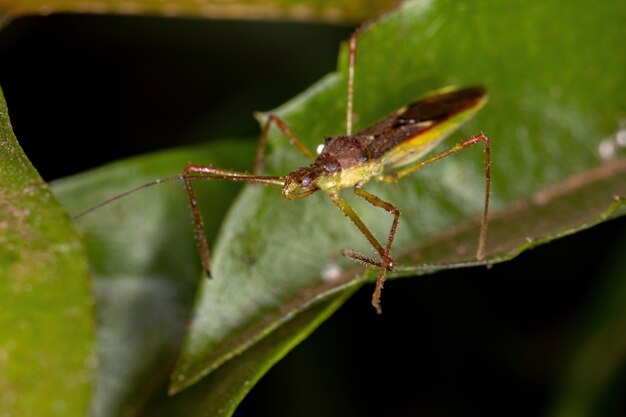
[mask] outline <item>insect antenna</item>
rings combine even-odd
[[[183,181],[188,178],[188,176],[182,175],[178,175],[155,180],[138,186],[122,193],[109,198],[77,214],[72,217],[76,220],[85,216],[95,211],[116,201],[142,190],[159,184],[176,181]]]

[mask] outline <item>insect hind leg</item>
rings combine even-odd
[[[491,178],[491,163],[490,148],[491,140],[487,135],[481,132],[477,135],[465,139],[452,147],[435,154],[412,165],[410,165],[393,174],[387,175],[382,178],[382,183],[394,183],[403,177],[412,173],[426,166],[458,152],[463,149],[470,147],[482,142],[485,146],[485,188],[484,205],[481,220],[481,226],[476,254],[476,259],[482,262],[485,258],[485,250],[487,235],[490,200]]]

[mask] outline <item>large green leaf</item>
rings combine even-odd
[[[449,84],[483,84],[490,91],[490,103],[456,138],[483,130],[493,138],[493,205],[496,209],[573,175],[604,163],[597,150],[602,140],[617,131],[626,103],[624,95],[626,56],[616,53],[625,33],[620,21],[626,14],[624,2],[605,2],[589,10],[585,2],[509,2],[505,3],[440,1],[436,2],[411,2],[368,29],[359,39],[355,104],[361,128],[428,91]],[[324,271],[354,267],[337,255],[345,247],[368,252],[368,243],[322,194],[297,202],[284,201],[276,190],[249,186],[231,210],[215,248],[212,281],[202,283],[191,328],[171,386],[177,391],[191,384],[317,300],[353,282],[354,274],[346,273],[333,280]],[[394,247],[396,253],[411,253],[425,240],[479,214],[484,190],[482,152],[474,150],[439,163],[392,187],[371,186],[372,191],[397,205],[403,214]],[[340,61],[341,69],[277,111],[311,149],[326,135],[342,133],[345,103],[345,52]],[[513,228],[489,238],[488,253],[500,256],[500,239],[523,241],[561,234],[574,226],[559,222],[567,216],[577,216],[576,205],[551,216],[558,221],[554,231],[540,226],[528,235],[526,229]],[[290,152],[285,139],[276,134],[271,139],[275,152],[267,165],[267,172],[283,173],[307,162]],[[381,210],[357,204],[364,221],[380,236],[384,236],[391,220]],[[604,195],[598,217],[611,206],[614,190]],[[470,250],[444,260],[458,262],[471,261]],[[457,242],[458,248],[472,243]],[[602,31],[594,26],[602,21]]]
[[[98,336],[98,361],[100,365],[92,407],[93,416],[118,416],[143,407],[167,380],[170,369],[180,348],[201,271],[185,195],[181,183],[163,184],[110,205],[77,220],[88,248],[95,279],[95,294],[99,321]],[[251,142],[225,141],[207,146],[190,147],[120,162],[80,175],[54,183],[55,191],[71,213],[76,214],[92,206],[94,201],[100,201],[151,180],[177,174],[190,160],[243,169],[253,157]],[[238,189],[236,184],[212,183],[200,188],[199,200],[205,209],[205,221],[210,237],[214,236],[225,212]]]
[[[154,416],[192,416],[199,415],[222,416],[231,415],[241,400],[267,370],[314,330],[348,298],[354,291],[348,290],[305,311],[265,338],[261,342],[244,352],[240,357],[225,364],[200,383],[173,397],[156,401],[146,410],[145,415]]]
[[[70,218],[24,155],[12,131],[3,94],[0,89],[0,300],[0,393],[0,416],[83,416],[88,405],[95,362],[92,356],[94,332],[92,301],[86,256]]]

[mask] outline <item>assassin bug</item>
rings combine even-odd
[[[195,233],[203,267],[210,278],[210,255],[202,217],[195,195],[192,183],[196,180],[223,180],[247,182],[281,187],[283,196],[290,200],[303,198],[322,190],[369,242],[378,255],[379,260],[348,249],[341,250],[342,255],[379,270],[371,305],[381,314],[380,298],[387,272],[394,271],[394,261],[390,254],[400,215],[397,207],[364,190],[364,185],[372,179],[385,183],[392,183],[425,166],[480,142],[485,142],[485,198],[476,258],[483,260],[486,237],[490,187],[490,139],[483,133],[470,137],[451,147],[426,158],[423,157],[464,122],[472,116],[486,103],[487,97],[484,87],[447,88],[429,94],[417,101],[400,109],[361,131],[352,134],[354,82],[357,40],[361,30],[357,30],[349,39],[349,53],[346,124],[346,135],[329,137],[318,148],[317,155],[311,151],[294,135],[285,122],[275,115],[269,115],[262,129],[252,174],[193,164],[188,165],[181,175],[154,181],[112,198],[77,216],[81,216],[95,209],[136,191],[159,183],[178,180],[183,180],[194,220]],[[265,176],[260,174],[264,159],[269,131],[272,125],[278,127],[295,148],[313,161],[311,165],[299,168],[283,176]],[[351,207],[339,194],[342,188],[352,188],[356,195],[376,207],[381,208],[394,216],[385,244],[381,244]]]

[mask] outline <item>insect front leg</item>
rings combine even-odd
[[[483,141],[485,145],[485,190],[484,207],[481,222],[481,227],[476,255],[477,260],[483,260],[485,256],[485,248],[487,232],[490,197],[491,173],[490,138],[482,132],[479,134],[468,138],[450,148],[435,154],[410,166],[404,168],[393,174],[384,176],[381,180],[385,183],[390,183],[395,182],[401,178],[422,168],[425,166],[456,153],[461,150],[472,146]]]
[[[289,128],[285,122],[276,115],[270,114],[263,127],[258,146],[255,160],[254,171],[254,175],[260,175],[266,151],[268,135],[272,122],[276,125],[288,139],[290,144],[296,148],[302,154],[312,160],[315,160],[315,155],[305,146],[298,139]]]
[[[211,277],[210,266],[210,258],[208,241],[204,228],[204,223],[192,184],[193,180],[208,180],[217,179],[233,181],[257,183],[282,187],[285,181],[284,177],[262,176],[215,168],[209,166],[189,164],[185,169],[182,178],[184,180],[186,191],[192,212],[195,234],[203,268],[209,277]]]

